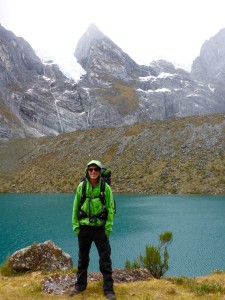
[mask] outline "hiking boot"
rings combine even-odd
[[[104,293],[106,298],[112,300],[116,300],[116,296],[114,292],[115,291],[108,291],[110,292],[106,292]]]
[[[69,292],[69,296],[74,296],[82,292],[80,291],[75,288],[74,290],[73,288],[73,290]]]

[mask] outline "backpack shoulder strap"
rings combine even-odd
[[[101,179],[100,186],[100,199],[102,203],[102,205],[105,205],[105,199],[104,195],[105,189],[105,181],[102,177]]]
[[[105,206],[105,199],[104,195],[105,189],[105,185],[106,183],[104,179],[102,177],[101,182],[100,198],[103,206],[104,204]],[[114,214],[116,214],[116,204],[115,199],[113,199],[114,203]]]
[[[87,186],[86,178],[84,178],[82,185],[82,191],[81,200],[79,206],[81,207],[83,204],[86,198],[86,184]]]

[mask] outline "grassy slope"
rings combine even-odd
[[[166,121],[153,121],[127,126],[112,128],[101,128],[78,131],[53,137],[47,137],[36,139],[27,139],[13,140],[7,143],[0,144],[0,160],[1,164],[0,177],[0,192],[64,192],[62,193],[73,192],[83,173],[86,163],[93,158],[99,159],[105,164],[111,166],[113,175],[112,180],[112,186],[114,193],[156,193],[160,194],[175,193],[206,193],[212,193],[225,194],[225,188],[225,150],[225,121],[224,114],[207,116],[191,117]]]
[[[129,283],[115,283],[115,290],[118,300],[127,299],[127,300],[134,299],[175,299],[179,300],[196,299],[224,299],[225,295],[225,273],[215,274],[204,277],[194,278],[166,278],[158,280],[152,279],[145,281]],[[40,299],[44,300],[51,299],[72,299],[67,295],[53,295],[43,294],[41,291],[41,280],[46,274],[44,275],[38,272],[25,275],[12,277],[5,277],[0,274],[0,299],[5,300],[23,300]],[[90,282],[88,285],[88,289],[83,293],[75,297],[77,299],[105,299],[102,290],[102,282]]]

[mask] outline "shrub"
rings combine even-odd
[[[167,249],[167,246],[171,243],[173,238],[172,233],[173,232],[165,232],[165,233],[159,235],[159,243],[157,247],[155,246],[150,246],[146,245],[145,254],[145,256],[140,256],[140,261],[142,266],[143,266],[150,272],[153,277],[158,278],[162,277],[168,269],[169,268],[168,264],[169,256]],[[163,255],[163,260],[162,257],[162,253]]]
[[[216,270],[218,269],[214,270],[213,269],[212,274],[224,274],[225,272],[225,270]]]
[[[127,259],[125,262],[125,269],[140,269],[140,265],[139,261],[135,259],[133,263],[131,265],[131,262]]]
[[[142,267],[146,268],[150,273],[152,276],[158,279],[162,277],[168,269],[169,268],[168,264],[169,256],[168,252],[167,247],[172,242],[173,238],[172,232],[167,231],[162,234],[160,234],[159,239],[159,243],[157,247],[152,245],[146,245],[145,251],[145,255],[143,257],[141,254],[139,260],[134,260],[133,264],[127,259],[125,263],[125,268],[128,269],[136,269]],[[162,260],[162,256],[163,254],[163,258]]]
[[[3,276],[11,276],[13,275],[13,271],[9,263],[9,259],[8,259],[3,263],[2,263],[0,267],[0,271]]]
[[[125,265],[125,269],[132,269],[131,264],[131,262],[127,259],[126,258]]]

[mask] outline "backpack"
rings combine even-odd
[[[106,167],[104,166],[102,167],[101,176],[102,180],[108,184],[111,185],[111,171],[110,167]]]
[[[110,167],[103,166],[101,172],[101,178],[100,195],[100,199],[102,203],[103,207],[103,211],[105,207],[105,200],[104,196],[105,188],[105,183],[111,185],[111,171]],[[86,198],[86,175],[85,175],[81,178],[81,182],[83,182],[82,187],[82,193],[81,200],[79,205],[79,209],[80,213],[79,212],[80,218],[85,217],[86,217],[86,213],[85,216],[81,209],[82,206]],[[104,218],[107,219],[107,215],[105,214],[100,213],[100,218]],[[114,199],[114,211],[116,214],[116,204]],[[99,217],[98,215],[97,217]]]

